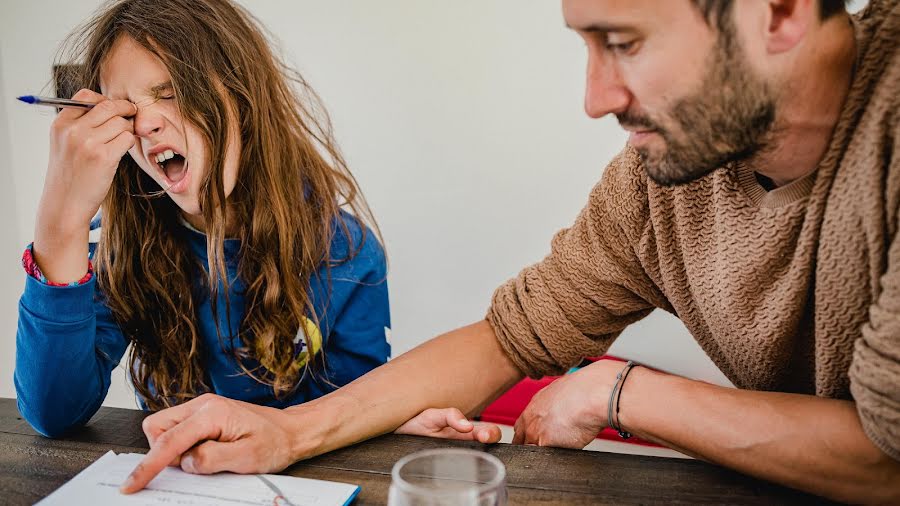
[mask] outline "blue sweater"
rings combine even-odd
[[[20,300],[14,380],[20,413],[40,433],[52,438],[87,422],[99,408],[109,389],[112,371],[122,358],[128,343],[102,298],[95,277],[83,285],[62,287],[50,286],[28,275],[25,290]],[[306,375],[294,393],[284,399],[276,399],[272,388],[261,384],[242,373],[231,352],[240,339],[223,337],[226,350],[220,345],[209,298],[197,302],[197,322],[205,347],[204,365],[208,384],[214,393],[231,398],[280,408],[301,403],[321,396],[386,362],[391,351],[387,338],[390,326],[385,255],[375,236],[370,231],[355,258],[330,269],[330,285],[322,267],[311,283],[311,296],[321,328],[306,328],[311,336],[320,331],[326,366],[316,376]],[[228,239],[224,245],[229,286],[231,327],[226,320],[224,286],[220,286],[218,303],[219,325],[223,333],[239,328],[245,311],[244,282],[236,276],[240,241]],[[338,225],[331,246],[333,259],[346,258],[351,243],[356,250],[362,237],[361,224],[349,214],[342,214],[350,232],[350,238]],[[207,266],[206,235],[186,227],[186,235],[191,251]],[[91,255],[97,244],[90,244]]]

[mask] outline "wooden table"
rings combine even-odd
[[[386,504],[392,465],[403,456],[418,450],[443,447],[467,447],[486,451],[498,457],[506,466],[510,504],[563,504],[570,505],[603,504],[690,504],[705,503],[728,504],[821,504],[823,500],[698,461],[503,444],[487,445],[410,436],[387,435],[296,464],[284,472],[291,475],[359,484],[362,490],[354,505]],[[140,427],[144,412],[103,407],[86,427],[62,439],[53,440],[38,436],[19,415],[13,399],[0,399],[0,504],[32,504],[52,492],[107,451],[145,453],[149,447]]]

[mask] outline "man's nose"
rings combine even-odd
[[[632,95],[625,85],[615,64],[611,58],[605,58],[597,53],[589,56],[588,63],[584,107],[588,116],[597,119],[609,114],[621,114],[627,110],[632,99]]]

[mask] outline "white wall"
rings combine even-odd
[[[32,239],[35,215],[48,159],[48,129],[54,115],[52,109],[27,107],[16,101],[14,97],[25,94],[51,93],[50,70],[56,50],[70,30],[97,7],[100,2],[89,0],[24,2],[15,0],[0,0],[0,117],[0,174],[3,178],[0,188],[0,213],[6,220],[7,237],[0,246],[0,353],[0,397],[14,397],[13,374],[18,299],[25,284],[20,259],[23,249]],[[135,403],[120,369],[116,374],[107,405],[134,407]],[[34,12],[53,13],[35,19]]]
[[[577,36],[564,29],[558,1],[512,0],[425,2],[412,0],[278,1],[243,2],[281,41],[285,53],[322,96],[334,120],[338,140],[382,227],[391,263],[390,281],[395,355],[441,332],[482,318],[495,287],[548,252],[551,234],[572,222],[609,159],[624,145],[625,137],[612,118],[590,121],[581,110],[585,52]],[[47,159],[47,133],[54,114],[15,103],[14,96],[40,91],[48,81],[50,65],[57,46],[70,29],[100,4],[95,0],[0,0],[0,185],[0,215],[6,217],[7,237],[0,250],[0,396],[13,397],[12,373],[17,299],[23,286],[18,256],[31,237]],[[719,383],[728,383],[674,317],[656,313],[627,332],[610,350],[668,370]],[[135,406],[120,370],[106,405]],[[34,12],[50,12],[54,15],[34,19]]]
[[[20,264],[17,260],[20,250],[14,187],[11,180],[12,172],[10,137],[10,124],[8,120],[5,88],[0,80],[0,145],[0,185],[0,214],[6,222],[4,234],[5,239],[0,242],[0,396],[12,396],[12,373],[14,365],[14,342],[18,295],[21,291],[23,283]],[[2,49],[4,45],[0,41],[0,68],[3,68]]]

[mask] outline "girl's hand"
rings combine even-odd
[[[42,212],[46,215],[77,226],[88,225],[108,191],[120,160],[136,142],[132,118],[137,112],[137,106],[126,100],[111,100],[90,90],[82,89],[72,99],[98,104],[91,109],[63,108],[51,125],[49,162],[44,189],[45,197],[66,197],[64,198],[42,199]]]
[[[396,434],[418,435],[438,438],[477,441],[483,443],[497,443],[501,438],[501,432],[498,426],[493,424],[481,424],[475,425],[466,418],[458,408],[449,408],[439,409],[431,408],[424,411],[404,424],[395,431]]]
[[[97,212],[110,187],[120,160],[136,141],[131,117],[137,113],[137,107],[127,100],[111,100],[90,90],[83,89],[74,95],[74,99],[98,104],[91,109],[65,108],[59,113],[51,126],[49,163],[36,222],[34,245],[35,260],[47,278],[52,281],[65,283],[79,280],[87,271],[88,236],[90,221]]]

